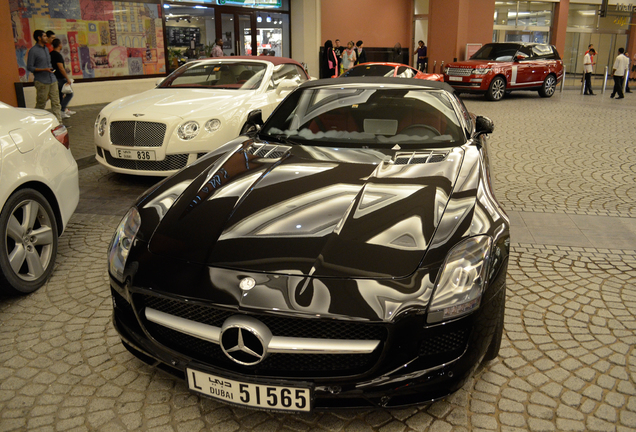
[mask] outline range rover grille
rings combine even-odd
[[[446,73],[450,76],[470,76],[472,72],[472,68],[448,68]]]

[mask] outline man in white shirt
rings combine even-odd
[[[612,99],[617,93],[618,95],[617,99],[621,99],[624,98],[623,89],[623,80],[625,76],[629,66],[629,60],[624,54],[624,48],[620,47],[618,51],[619,53],[615,60],[613,67],[614,88],[610,96]]]
[[[593,58],[595,54],[594,48],[590,48],[590,50],[585,54],[584,59],[585,84],[584,91],[584,95],[595,95],[592,90],[591,85],[591,77],[593,70]]]

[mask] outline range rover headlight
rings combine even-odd
[[[103,117],[99,123],[98,130],[99,137],[100,136],[104,136],[106,129],[107,124],[107,120],[105,116],[104,119]]]
[[[492,243],[492,238],[488,236],[480,236],[467,239],[461,242],[450,251],[443,266],[439,276],[429,310],[427,322],[432,323],[449,320],[472,312],[479,307],[481,298],[483,292]]]
[[[206,122],[205,127],[206,130],[211,133],[217,131],[221,126],[221,121],[218,119],[211,119]]]
[[[136,207],[132,207],[121,221],[114,234],[110,244],[108,256],[109,270],[113,277],[123,283],[125,279],[124,276],[124,271],[127,259],[135,238],[139,230],[141,223],[141,219],[138,211]]]
[[[183,140],[190,140],[194,138],[199,134],[200,128],[199,124],[195,121],[189,121],[180,125],[177,131],[178,137]]]
[[[478,69],[473,69],[472,72],[473,75],[484,75],[490,72],[491,70],[491,68],[476,68]]]

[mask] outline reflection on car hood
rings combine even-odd
[[[480,68],[495,67],[500,66],[504,63],[511,63],[509,62],[498,61],[492,60],[465,60],[467,61],[455,62],[448,63],[448,67],[469,68]]]
[[[434,162],[423,157],[432,152],[420,151],[412,163],[394,163],[400,152],[392,150],[350,149],[303,146],[280,146],[264,158],[265,152],[255,151],[253,141],[247,141],[236,151],[232,151],[209,166],[184,190],[162,219],[150,241],[150,252],[193,262],[238,270],[322,277],[401,277],[413,273],[423,259],[452,191],[463,157],[462,148],[440,151]]]
[[[109,106],[118,119],[133,118],[133,114],[139,114],[161,116],[178,116],[182,118],[188,118],[207,115],[213,115],[217,112],[225,112],[230,110],[244,99],[256,93],[251,90],[220,90],[198,89],[162,89],[150,90],[119,102],[114,106]]]

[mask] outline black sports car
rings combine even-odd
[[[496,200],[491,187],[485,137],[494,128],[489,118],[472,116],[447,84],[420,80],[392,78],[348,78],[307,82],[291,93],[263,125],[258,112],[253,113],[243,129],[246,133],[148,190],[122,219],[109,248],[109,270],[114,308],[114,323],[126,347],[139,358],[183,377],[191,390],[233,404],[267,409],[299,411],[337,407],[398,406],[435,400],[458,390],[482,360],[496,358],[502,337],[509,247],[509,220]]]

